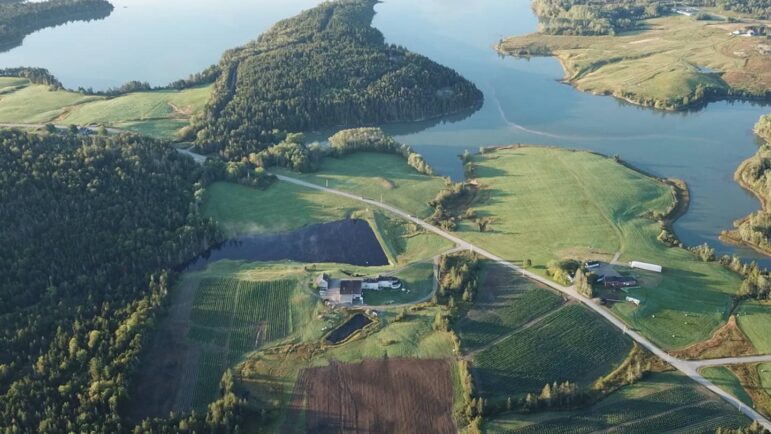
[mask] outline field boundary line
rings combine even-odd
[[[757,421],[767,429],[771,431],[771,421],[698,373],[699,363],[683,360],[671,355],[638,332],[632,329],[616,316],[590,299],[578,293],[574,287],[566,287],[558,284],[508,261],[455,235],[447,232],[396,207],[344,191],[332,189],[284,175],[273,174],[280,180],[322,192],[336,195],[364,203],[387,211],[395,215],[412,222],[454,243],[460,248],[474,252],[522,274],[532,280],[553,288],[578,301],[605,319],[643,347],[715,394],[736,408],[748,417]],[[767,355],[765,360],[771,362],[771,355]]]

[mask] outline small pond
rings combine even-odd
[[[329,342],[333,344],[337,344],[344,341],[354,333],[359,330],[360,330],[372,322],[370,318],[358,312],[347,321],[328,335],[326,339]]]
[[[197,271],[205,268],[209,264],[223,259],[236,260],[263,261],[290,260],[309,263],[339,263],[360,266],[377,266],[388,265],[388,260],[380,244],[370,226],[366,221],[358,219],[348,219],[335,222],[311,225],[295,231],[285,233],[242,236],[225,242],[212,248],[183,267],[183,271]]]

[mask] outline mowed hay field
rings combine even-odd
[[[740,327],[755,347],[760,353],[767,354],[771,353],[771,316],[771,304],[759,302],[744,302],[740,307],[737,313],[737,319]]]
[[[86,95],[76,92],[64,90],[52,90],[47,86],[31,84],[28,80],[13,78],[0,78],[0,123],[20,123],[29,124],[50,123],[64,125],[72,124],[81,125],[102,124],[113,127],[126,129],[160,138],[173,138],[177,130],[188,124],[191,117],[201,111],[208,100],[211,90],[211,86],[201,86],[180,91],[166,90],[135,92],[108,98],[100,96]]]
[[[387,154],[360,152],[340,158],[324,158],[318,172],[306,174],[276,170],[278,172],[322,186],[354,193],[375,200],[380,200],[396,207],[419,217],[428,217],[432,211],[427,204],[445,186],[445,181],[441,177],[424,175],[407,165],[404,159],[400,156]]]
[[[751,92],[764,92],[771,88],[771,58],[768,41],[764,38],[751,38],[729,35],[731,31],[743,28],[746,24],[715,23],[677,15],[645,20],[646,30],[615,36],[558,36],[538,34],[509,38],[502,44],[501,49],[511,53],[538,47],[548,47],[560,60],[565,70],[565,78],[581,90],[618,96],[640,101],[663,108],[680,105],[692,97],[698,86],[723,92],[730,88]]]
[[[573,304],[558,310],[533,326],[516,333],[479,353],[472,360],[482,395],[494,397],[519,397],[527,393],[538,393],[546,383],[570,381],[585,387],[610,371],[626,357],[632,347],[631,342],[606,321],[579,305]]]
[[[657,239],[661,229],[658,223],[646,216],[653,212],[664,213],[673,205],[673,195],[670,187],[608,158],[593,153],[541,147],[518,147],[474,156],[476,178],[488,194],[479,195],[487,198],[473,205],[479,215],[492,217],[493,221],[488,232],[481,233],[467,222],[460,226],[460,236],[512,262],[533,260],[532,271],[545,274],[545,266],[551,260],[564,258],[609,260],[619,251],[621,263],[636,260],[660,264],[665,268],[663,274],[640,272],[636,274],[642,285],[629,292],[643,301],[639,308],[623,302],[612,307],[630,326],[640,330],[659,345],[669,349],[681,348],[705,339],[727,319],[732,296],[740,286],[740,277],[716,264],[699,261],[693,253],[681,248],[669,248]]]
[[[514,332],[528,323],[548,314],[562,305],[563,300],[561,296],[541,285],[517,275],[512,270],[491,262],[484,262],[483,269],[478,291],[472,306],[458,322],[456,326],[464,351],[476,351]]]
[[[484,432],[492,434],[529,434],[574,433],[578,434],[596,432],[621,433],[638,433],[642,434],[666,432],[689,433],[713,433],[719,428],[735,429],[749,424],[750,420],[709,392],[679,374],[667,373],[652,375],[638,383],[625,387],[590,408],[574,412],[540,413],[532,415],[514,414],[494,419],[485,424]]]
[[[290,417],[282,428],[281,433],[305,432],[312,433],[401,433],[405,434],[442,433],[457,433],[452,416],[454,390],[452,362],[447,360],[380,359],[351,364],[331,363],[327,366],[306,369],[300,376],[295,387],[291,410],[299,417]],[[295,425],[304,423],[304,429]]]

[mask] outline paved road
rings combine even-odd
[[[454,243],[462,249],[472,251],[503,266],[511,269],[533,280],[557,290],[582,303],[614,325],[639,344],[689,377],[707,388],[738,409],[748,417],[761,423],[766,429],[771,430],[771,421],[715,385],[698,373],[698,369],[705,366],[711,366],[712,361],[688,361],[677,358],[667,353],[637,332],[628,328],[622,321],[605,309],[590,299],[580,294],[572,287],[562,286],[511,263],[496,255],[401,210],[390,205],[364,197],[342,191],[328,188],[283,175],[276,175],[279,180],[365,203],[373,207],[385,210],[411,222]],[[743,357],[715,360],[716,364],[732,364],[751,363],[759,361],[771,361],[771,355],[755,357]]]

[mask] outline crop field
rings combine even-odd
[[[192,401],[192,407],[202,411],[216,395],[221,377],[227,368],[237,363],[243,355],[258,348],[264,344],[284,337],[292,333],[292,297],[298,285],[297,279],[282,279],[270,281],[252,281],[229,278],[206,277],[201,279],[197,289],[190,314],[191,325],[187,334],[187,339],[200,344],[202,349],[196,372],[187,374],[194,378]]]
[[[456,429],[452,417],[453,395],[452,362],[444,360],[381,359],[352,364],[332,363],[328,366],[305,369],[296,384],[290,411],[297,416],[288,418],[281,432],[286,433],[296,432],[303,429],[294,425],[305,421],[304,432],[320,433],[365,432],[373,434],[384,433],[456,433]]]
[[[518,396],[530,392],[539,392],[546,383],[569,381],[585,386],[609,371],[626,357],[632,344],[609,324],[579,305],[570,305],[556,312],[534,326],[513,334],[508,338],[481,352],[473,360],[482,393],[488,396]]]
[[[749,420],[737,411],[702,388],[677,374],[657,374],[631,386],[626,387],[588,409],[573,412],[551,413],[542,413],[530,416],[512,414],[487,423],[484,431],[488,433],[514,433],[518,434],[541,433],[588,433],[597,431],[610,432],[637,433],[668,432],[697,433],[714,432],[718,427],[729,428],[737,428],[748,424]]]
[[[492,263],[486,263],[476,299],[473,306],[458,323],[457,328],[464,350],[470,351],[481,348],[504,336],[513,332],[530,322],[552,311],[562,304],[561,296],[532,281],[515,275],[512,270]]]
[[[673,195],[669,186],[597,154],[543,147],[520,147],[475,156],[477,178],[489,194],[489,198],[474,204],[477,214],[492,217],[491,230],[481,233],[470,224],[461,224],[460,236],[512,262],[532,259],[532,271],[544,274],[546,265],[551,260],[564,258],[609,260],[619,251],[621,263],[636,260],[664,265],[664,274],[637,272],[642,286],[629,291],[642,301],[640,308],[623,302],[612,307],[625,321],[664,348],[677,349],[706,339],[727,319],[732,295],[739,289],[740,277],[716,264],[701,262],[689,251],[679,248],[670,248],[657,240],[661,228],[657,222],[644,216],[652,212],[665,213],[673,203]]]
[[[660,106],[681,105],[684,98],[691,98],[697,86],[722,90],[730,88],[753,92],[761,92],[771,87],[771,56],[764,53],[768,45],[764,38],[748,38],[729,35],[731,31],[742,28],[742,24],[711,23],[684,16],[669,16],[646,21],[647,30],[616,36],[599,36],[583,37],[534,34],[510,38],[501,45],[504,51],[514,53],[536,47],[547,47],[561,60],[567,79],[581,90],[625,97],[651,105],[658,101]],[[717,70],[723,74],[710,73]]]
[[[284,173],[318,185],[327,185],[332,188],[353,193],[376,200],[383,199],[384,202],[420,217],[428,217],[432,212],[427,204],[444,187],[445,181],[440,177],[421,174],[408,165],[402,157],[396,155],[362,152],[349,155],[342,158],[325,158],[318,172],[306,174]]]
[[[87,95],[65,90],[50,90],[47,86],[30,84],[26,79],[5,78],[0,84],[0,123],[50,123],[66,125],[71,124],[81,125],[100,124],[127,129],[159,138],[173,138],[177,130],[186,125],[191,117],[201,111],[210,95],[211,87],[205,86],[187,89],[181,91],[169,90],[135,92],[111,98]]]
[[[755,348],[761,353],[771,353],[771,335],[768,330],[771,330],[771,304],[755,302],[746,302],[741,305],[737,314],[737,319],[740,327],[750,340]]]

